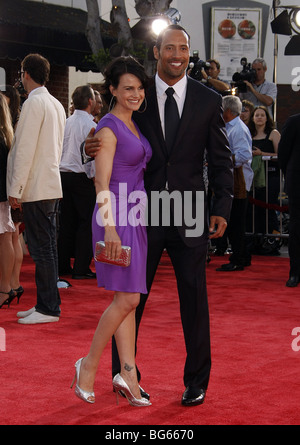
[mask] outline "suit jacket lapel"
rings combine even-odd
[[[175,152],[176,154],[176,150],[180,149],[182,145],[180,142],[182,138],[186,131],[186,127],[189,125],[191,117],[194,115],[194,111],[193,111],[195,103],[193,99],[192,85],[191,84],[188,79],[187,87],[186,96],[182,113],[176,138],[171,154],[171,157]]]

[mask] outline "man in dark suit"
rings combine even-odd
[[[290,219],[289,222],[289,237],[288,248],[290,259],[290,269],[289,278],[285,285],[288,287],[296,287],[300,279],[300,236],[299,232],[300,220],[300,113],[289,118],[286,122],[283,128],[278,148],[278,159],[279,165],[283,172],[286,182],[286,191],[288,196],[289,212]]]
[[[184,372],[184,382],[186,389],[182,398],[182,404],[188,406],[197,405],[203,403],[208,384],[211,366],[209,320],[205,271],[209,231],[211,238],[221,237],[225,231],[230,214],[233,191],[232,161],[222,115],[222,97],[186,75],[186,71],[189,63],[189,37],[185,30],[177,25],[171,25],[161,33],[154,48],[154,55],[157,61],[157,72],[154,83],[147,92],[147,107],[144,113],[135,113],[134,118],[141,131],[148,139],[154,152],[145,172],[145,187],[148,194],[148,208],[151,209],[154,193],[165,191],[171,193],[177,190],[183,198],[186,191],[191,192],[191,206],[195,220],[194,228],[188,222],[185,214],[181,224],[177,224],[176,220],[178,216],[174,206],[171,210],[171,220],[169,225],[165,225],[161,222],[157,225],[151,224],[155,215],[149,214],[147,272],[147,288],[149,293],[163,250],[166,249],[171,259],[177,279],[181,315],[187,354]],[[173,145],[168,150],[165,138],[165,125],[164,108],[167,96],[165,91],[169,87],[173,87],[180,118],[178,129]],[[199,202],[199,192],[205,193],[205,186],[203,178],[203,159],[205,148],[207,152],[210,185],[215,197],[209,225],[205,198],[204,212],[197,213]],[[86,140],[86,153],[91,156],[95,155],[101,143],[96,138],[91,137]],[[141,295],[141,300],[136,312],[137,333],[148,295]],[[113,375],[120,371],[116,348],[113,348]],[[204,229],[198,230],[201,217]]]

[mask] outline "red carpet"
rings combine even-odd
[[[90,405],[76,398],[70,386],[73,377],[75,361],[86,354],[100,315],[110,300],[110,293],[97,289],[95,280],[70,281],[73,286],[68,289],[61,289],[62,315],[58,323],[30,326],[24,326],[17,323],[16,314],[17,310],[27,310],[35,304],[34,268],[30,257],[25,257],[22,271],[22,284],[25,290],[18,306],[14,300],[11,306],[0,310],[0,333],[6,332],[6,351],[0,351],[1,396],[0,403],[0,425],[293,425],[300,424],[299,401],[300,397],[299,378],[300,352],[292,351],[292,329],[300,325],[300,288],[289,289],[284,286],[288,275],[289,259],[279,257],[254,257],[252,266],[241,272],[227,273],[216,272],[215,269],[225,258],[213,257],[207,268],[207,275],[211,321],[212,363],[211,380],[204,405],[191,408],[181,407],[180,402],[184,388],[182,379],[185,354],[175,281],[168,257],[163,257],[141,326],[137,360],[143,376],[141,384],[151,395],[152,406],[148,408],[136,408],[129,406],[126,400],[121,399],[117,407],[111,383],[110,358],[110,344],[106,349],[100,364],[95,388],[96,404]]]

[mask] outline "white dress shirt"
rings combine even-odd
[[[97,124],[93,120],[93,116],[85,111],[76,109],[73,114],[66,121],[62,156],[60,164],[60,171],[65,172],[86,173],[89,178],[95,177],[95,170],[94,163],[82,164],[80,149],[80,146],[85,139],[92,128],[96,128]]]
[[[238,167],[242,166],[243,170],[246,188],[247,191],[250,191],[253,179],[254,173],[251,167],[252,159],[252,138],[250,132],[248,128],[240,118],[238,115],[237,117],[226,123],[226,129],[230,147],[231,151],[235,156],[235,166]]]
[[[164,128],[164,109],[165,103],[167,96],[165,92],[170,86],[165,83],[156,73],[155,79],[156,87],[157,97],[159,112],[162,128],[164,133],[165,129]],[[187,78],[185,75],[182,79],[172,86],[175,92],[173,96],[176,101],[178,108],[180,118],[181,117],[183,110],[184,105],[186,96],[187,84]]]

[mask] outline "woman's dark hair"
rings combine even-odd
[[[27,72],[31,77],[34,81],[40,85],[44,85],[48,82],[49,78],[50,70],[50,64],[48,60],[39,54],[28,54],[22,62],[22,70]]]
[[[249,124],[249,129],[252,136],[252,137],[256,136],[257,133],[253,119],[255,111],[259,109],[263,110],[265,112],[267,120],[266,121],[265,128],[264,130],[265,134],[269,136],[273,129],[275,129],[275,124],[266,107],[261,105],[260,106],[256,106],[253,111],[251,117]]]
[[[109,104],[112,96],[109,87],[112,86],[115,88],[117,88],[119,84],[121,76],[128,73],[133,75],[137,77],[141,82],[145,90],[146,90],[149,84],[149,78],[145,71],[143,66],[134,58],[131,56],[122,56],[113,60],[106,68],[104,72],[104,78],[105,80],[101,88],[101,94],[107,104]]]
[[[6,85],[5,90],[3,93],[5,96],[9,98],[9,107],[12,119],[12,122],[14,128],[17,122],[18,122],[20,111],[20,97],[19,93],[16,88],[10,85]]]

